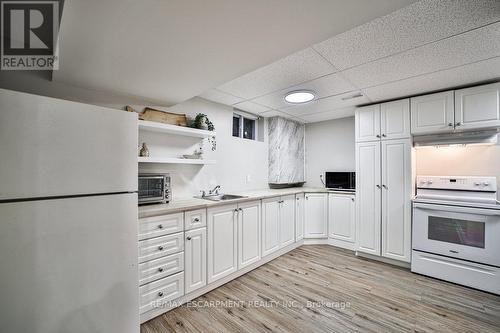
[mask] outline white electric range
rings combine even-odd
[[[412,252],[412,259],[411,268],[413,272],[434,277],[494,293],[500,295],[500,205],[497,199],[497,181],[495,177],[445,176],[417,176],[417,194],[413,201]]]

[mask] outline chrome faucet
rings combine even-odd
[[[212,190],[209,190],[209,195],[215,194],[215,195],[219,194],[219,190],[221,187],[220,185],[216,185]]]

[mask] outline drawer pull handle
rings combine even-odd
[[[189,236],[185,239],[189,240],[193,239]]]
[[[159,292],[158,295],[160,297],[161,297],[165,294],[163,292]]]
[[[159,225],[158,226],[159,229],[163,229],[163,225],[161,224]]]
[[[159,272],[163,272],[164,269],[161,267],[159,268],[158,269]]]
[[[194,218],[193,222],[194,221],[195,222],[199,222],[200,221],[199,218]]]
[[[159,246],[158,249],[159,250],[161,251],[165,248],[163,246]]]

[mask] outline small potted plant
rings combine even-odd
[[[212,131],[216,130],[212,122],[208,119],[207,115],[202,113],[198,113],[194,119],[191,125],[191,127],[204,130]],[[211,146],[212,151],[216,151],[216,140],[215,136],[213,136],[208,138],[208,142],[210,143],[212,147]]]

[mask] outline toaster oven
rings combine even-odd
[[[168,203],[171,199],[171,179],[169,174],[139,174],[138,181],[138,200],[139,204],[164,203]]]

